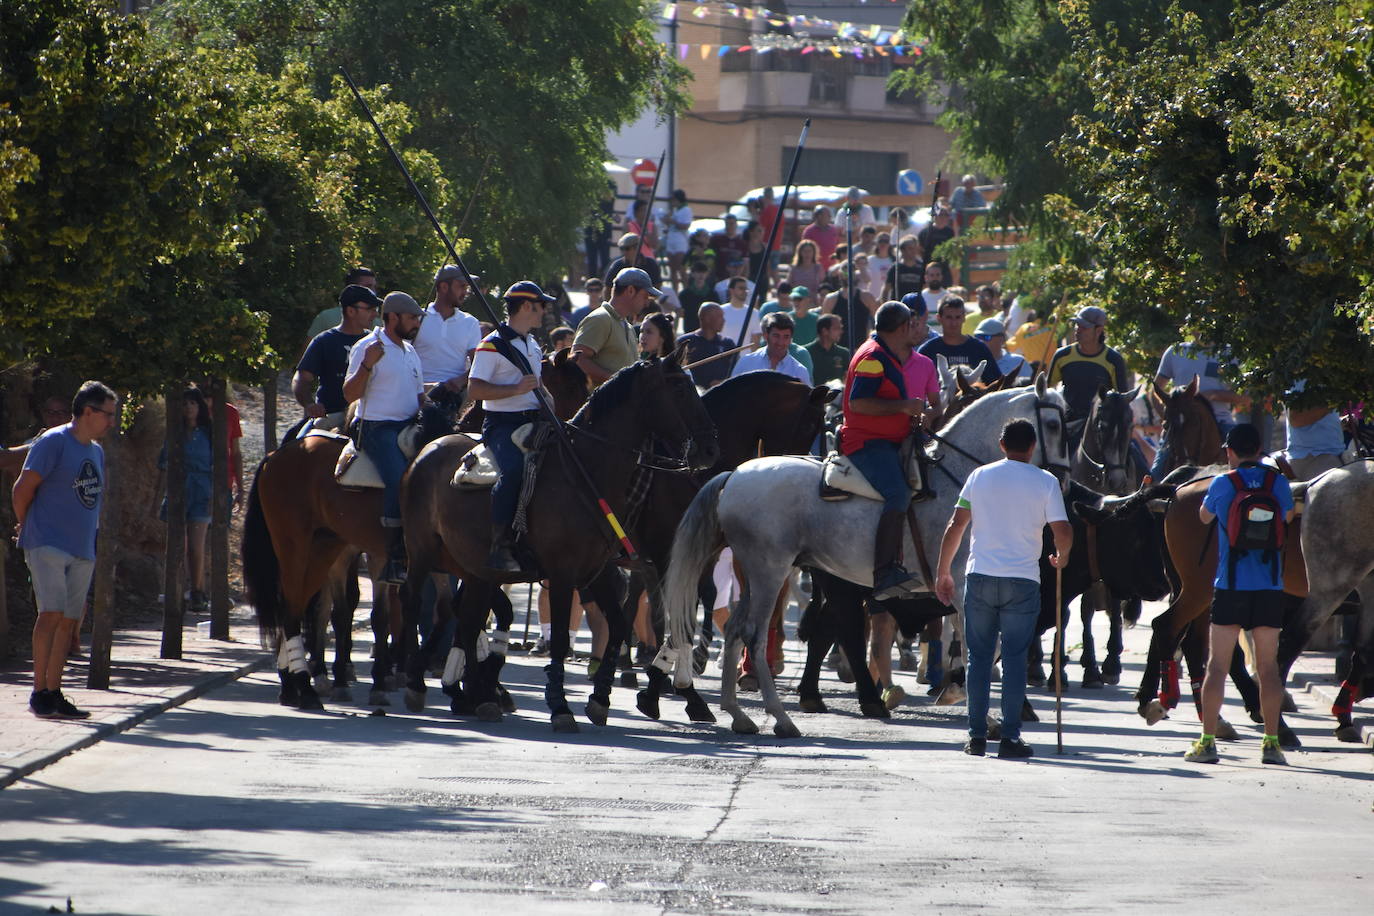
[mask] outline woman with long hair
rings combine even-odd
[[[181,403],[185,433],[184,443],[186,552],[190,593],[190,611],[208,611],[208,600],[205,589],[206,537],[212,514],[212,496],[213,492],[212,423],[208,402],[199,388],[191,384],[185,389]],[[164,446],[158,467],[165,473],[168,447]],[[160,516],[165,521],[167,517],[167,501],[164,495]],[[159,480],[158,490],[165,490],[165,477]]]
[[[819,249],[815,242],[805,238],[796,245],[788,278],[794,287],[800,285],[815,290],[826,276],[825,266],[819,263]]]
[[[880,298],[886,281],[888,272],[894,262],[894,254],[890,232],[884,231],[877,234],[874,249],[869,258],[869,279],[868,288],[870,293],[876,298]]]
[[[639,346],[641,359],[656,357],[665,357],[672,354],[676,347],[676,339],[672,321],[667,315],[661,312],[655,312],[645,316],[639,328]]]

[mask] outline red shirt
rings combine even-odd
[[[824,227],[812,222],[802,232],[802,238],[815,242],[819,251],[819,263],[828,267],[833,259],[835,250],[839,242],[840,234],[838,227],[832,223]]]
[[[767,204],[761,208],[759,220],[763,228],[765,241],[771,233],[773,224],[779,213],[779,206],[776,204]]]
[[[843,421],[840,432],[840,452],[847,456],[861,449],[868,441],[876,439],[901,443],[909,433],[912,419],[904,413],[877,416],[857,413],[851,410],[850,404],[853,399],[877,398],[888,400],[904,400],[908,398],[905,376],[894,355],[874,336],[857,349],[847,370],[843,398]]]

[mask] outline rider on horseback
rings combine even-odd
[[[382,308],[384,327],[352,348],[343,394],[348,401],[359,401],[357,417],[360,427],[359,447],[373,461],[384,484],[383,507],[381,522],[387,533],[387,560],[382,579],[389,584],[401,584],[405,581],[406,563],[400,504],[400,484],[408,463],[398,443],[399,433],[411,422],[422,405],[424,392],[420,359],[411,344],[418,332],[423,313],[416,301],[405,292],[393,291],[384,298]]]
[[[920,418],[928,407],[926,399],[909,396],[902,366],[913,356],[910,335],[911,309],[898,302],[887,302],[876,312],[875,333],[855,354],[846,374],[839,448],[883,497],[884,505],[877,528],[874,555],[874,599],[881,601],[920,590],[921,577],[907,571],[898,561],[902,544],[903,517],[913,496],[899,458],[901,446],[911,430],[911,418]]]
[[[514,552],[513,524],[524,471],[524,455],[510,438],[517,428],[540,418],[538,396],[534,390],[540,387],[541,349],[530,333],[541,324],[545,304],[556,300],[531,281],[519,281],[504,293],[509,318],[483,339],[475,352],[469,379],[470,396],[483,400],[486,416],[482,430],[483,440],[497,462],[499,475],[491,496],[492,546],[488,564],[492,569],[519,573],[527,571]]]

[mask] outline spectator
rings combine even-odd
[[[819,248],[815,242],[805,238],[796,245],[788,278],[793,285],[802,285],[815,290],[826,276],[826,267],[819,260]]]
[[[1057,351],[1051,360],[1048,380],[1050,385],[1062,384],[1063,395],[1068,403],[1067,417],[1070,421],[1086,419],[1090,411],[1092,399],[1102,385],[1120,391],[1127,390],[1126,366],[1121,355],[1105,343],[1106,312],[1094,305],[1080,310],[1074,320],[1074,343]],[[1081,423],[1069,431],[1070,451],[1076,450],[1081,431]]]
[[[1040,321],[1037,312],[1032,309],[1025,312],[1025,320],[1007,343],[1007,349],[1011,352],[1021,354],[1031,365],[1032,371],[1043,371],[1047,369],[1055,351],[1057,342],[1053,327]]]
[[[698,310],[706,301],[715,301],[714,287],[708,264],[703,261],[696,261],[692,263],[687,280],[679,294],[679,301],[682,317],[682,324],[684,331],[693,331],[699,328]]]
[[[551,352],[556,353],[561,350],[571,350],[575,332],[572,327],[563,326],[555,329],[550,333]]]
[[[1004,377],[1015,370],[1018,381],[1030,378],[1030,365],[1022,355],[1004,352],[1006,337],[1003,323],[1000,318],[994,316],[985,318],[977,325],[973,336],[987,346],[994,360],[998,374]]]
[[[1244,410],[1250,406],[1250,399],[1233,391],[1230,385],[1221,378],[1221,362],[1217,357],[1193,343],[1180,343],[1168,347],[1162,356],[1154,382],[1167,392],[1171,386],[1187,386],[1195,376],[1199,379],[1199,393],[1205,396],[1211,407],[1223,439],[1236,424],[1232,408]]]
[[[824,314],[817,317],[817,340],[805,348],[812,359],[814,384],[823,385],[835,380],[843,380],[850,358],[850,351],[838,342],[844,337],[843,319],[839,316],[832,314]]]
[[[991,285],[981,285],[975,291],[977,310],[967,315],[964,330],[965,334],[974,334],[977,325],[988,318],[1001,317],[1001,305],[1000,296],[995,286]]]
[[[577,329],[572,351],[578,364],[593,386],[600,385],[616,372],[634,363],[638,352],[634,334],[629,322],[642,314],[652,297],[661,295],[646,272],[640,269],[626,268],[617,275],[613,284],[611,299],[584,318]]]
[[[658,263],[653,257],[642,251],[641,238],[636,234],[628,232],[619,239],[620,256],[613,261],[604,276],[604,282],[608,287],[623,269],[635,267],[646,272],[655,287],[660,285],[661,275]]]
[[[781,212],[775,198],[773,186],[764,187],[760,204],[759,221],[764,228],[766,239],[772,232],[774,223]]]
[[[646,315],[639,328],[638,340],[640,359],[661,358],[670,355],[676,347],[676,339],[672,322],[666,315],[660,312]]]
[[[955,231],[950,210],[946,207],[937,205],[932,212],[932,221],[930,225],[923,228],[917,235],[917,240],[922,250],[922,259],[928,263],[932,260],[937,247],[955,236]]]
[[[761,269],[767,262],[766,238],[762,224],[756,221],[750,223],[746,229],[746,236],[748,256],[748,276],[756,282],[761,273]],[[777,281],[770,269],[763,273],[767,283],[771,285]]]
[[[746,263],[740,260],[732,261],[730,274],[724,279],[716,283],[713,289],[716,301],[727,301],[730,297],[730,288],[733,281],[736,277],[743,277],[746,282],[745,300],[752,298],[755,286],[754,281],[746,275]]]
[[[730,279],[727,284],[728,300],[722,307],[725,319],[724,332],[739,340],[751,345],[757,344],[762,336],[761,317],[756,310],[750,315],[747,330],[744,324],[746,314],[749,310],[747,305],[751,291],[749,282],[743,277],[737,276]]]
[[[787,293],[791,308],[790,314],[794,323],[793,340],[802,347],[807,347],[817,339],[817,326],[820,315],[815,311],[815,300],[808,288],[804,286],[794,286]]]
[[[889,214],[889,233],[892,238],[902,240],[909,236],[915,237],[920,228],[911,219],[907,210],[902,207],[893,207]]]
[[[200,389],[193,385],[185,389],[181,406],[184,414],[185,439],[184,444],[184,496],[185,544],[190,600],[189,609],[196,612],[208,611],[208,601],[205,589],[206,536],[212,516],[213,478],[212,420],[208,403]],[[164,444],[158,463],[160,473],[157,490],[165,493],[158,516],[164,521],[168,519],[165,474],[167,463],[167,448]]]
[[[778,371],[811,385],[811,374],[790,352],[794,327],[791,316],[784,312],[769,314],[763,321],[763,329],[767,342],[766,347],[740,355],[731,374],[737,376],[753,371]]]
[[[640,240],[640,252],[645,258],[656,261],[656,250],[659,244],[658,229],[651,211],[651,202],[646,199],[640,199],[633,202],[626,223],[626,233],[638,236]]]
[[[921,290],[924,284],[926,274],[925,263],[921,260],[919,244],[915,236],[908,234],[900,238],[899,248],[899,260],[887,270],[881,298],[885,300],[902,300],[907,293]],[[941,283],[943,283],[943,273],[941,273]],[[926,312],[933,306],[928,306]]]
[[[584,240],[587,262],[587,277],[602,277],[609,266],[611,233],[615,220],[616,184],[608,180],[606,189],[599,200],[596,208],[584,230]]]
[[[872,250],[869,254],[869,264],[868,279],[866,286],[869,292],[876,298],[881,298],[888,274],[894,263],[893,251],[890,234],[885,231],[876,234]]]
[[[829,207],[819,204],[813,210],[812,222],[802,230],[802,238],[813,242],[817,245],[818,262],[823,265],[830,265],[841,235],[839,229],[832,223],[833,215]]]
[[[861,237],[863,228],[876,225],[876,220],[872,207],[862,201],[863,194],[858,187],[850,187],[846,193],[845,203],[840,206],[840,215],[836,222],[838,231],[843,237],[848,229],[857,237]]]
[[[462,404],[473,354],[482,339],[478,320],[462,310],[462,305],[470,289],[462,270],[455,265],[449,264],[440,268],[434,276],[434,300],[427,306],[413,345],[421,363],[423,380],[432,401],[445,407],[455,414]]]
[[[946,278],[946,272],[943,264],[939,262],[927,262],[924,268],[923,275],[924,287],[920,290],[927,306],[927,311],[931,314],[938,314],[939,306],[951,292],[945,288]]]
[[[960,187],[956,188],[951,196],[950,205],[957,218],[957,230],[961,233],[967,231],[973,221],[987,206],[987,202],[975,185],[975,175],[965,174],[962,179]]]
[[[317,314],[307,332],[307,343],[324,331],[338,325],[342,318],[342,306],[335,306],[323,310]],[[345,287],[356,285],[366,288],[375,293],[377,284],[375,272],[368,267],[355,267],[346,274]]]
[[[1286,454],[1297,480],[1309,480],[1327,471],[1341,466],[1346,446],[1339,413],[1329,407],[1319,406],[1312,408],[1289,408],[1286,420]],[[1306,379],[1300,379],[1292,387],[1288,396],[1300,394],[1306,387]]]
[[[856,341],[866,340],[873,325],[873,318],[879,307],[878,301],[860,286],[856,286],[855,293],[856,303],[850,302],[847,285],[841,285],[838,289],[827,296],[822,303],[822,312],[840,315],[846,326],[851,328]]]
[[[861,230],[857,248],[866,255],[871,255],[875,249],[877,236],[877,228],[871,225],[867,225]]]
[[[370,289],[360,285],[353,285],[345,288],[340,297],[341,320],[338,326],[320,333],[313,338],[297,365],[292,380],[292,394],[303,408],[307,419],[324,420],[323,426],[336,429],[342,426],[347,403],[343,391],[350,350],[371,329],[382,300]]]
[[[992,354],[984,342],[965,335],[962,330],[965,314],[965,305],[961,298],[950,296],[941,302],[937,311],[943,333],[941,337],[929,340],[919,347],[919,352],[936,362],[938,356],[944,355],[950,367],[963,365],[975,367],[981,362],[986,362],[980,380],[986,384],[998,381],[1001,377]]]
[[[103,452],[98,442],[117,422],[117,399],[112,390],[98,381],[84,382],[72,402],[72,421],[44,432],[31,446],[12,492],[18,546],[24,551],[34,589],[37,614],[33,632],[34,688],[28,703],[31,713],[40,718],[89,718],[89,713],[78,708],[61,693],[62,672],[76,626],[84,611],[95,559],[96,539],[105,473]]]
[[[572,310],[569,317],[569,324],[575,330],[584,318],[591,312],[599,307],[603,300],[605,285],[604,281],[594,276],[586,281],[584,288],[587,298],[587,303]]]
[[[686,280],[686,256],[690,247],[688,232],[694,217],[691,209],[688,205],[685,191],[678,189],[672,192],[668,222],[668,230],[665,246],[669,264],[671,285],[680,292]]]
[[[725,320],[724,312],[717,302],[707,302],[702,304],[699,311],[700,329],[683,335],[678,341],[684,348],[683,363],[688,364],[697,362],[735,348],[733,339],[721,336]],[[710,388],[729,377],[730,368],[729,359],[720,359],[708,364],[689,370],[696,385],[702,388]]]
[[[733,213],[727,212],[724,217],[724,231],[710,236],[710,246],[715,254],[716,281],[725,280],[733,275],[731,268],[738,262],[746,261],[748,253],[747,240],[740,232],[737,218]]]
[[[717,257],[715,252],[711,245],[711,234],[705,229],[699,229],[691,233],[689,240],[689,249],[685,258],[687,264],[702,263],[706,265],[710,278],[714,281]]]
[[[938,339],[941,335],[934,331],[929,324],[929,314],[927,310],[926,299],[920,292],[911,292],[902,297],[901,302],[909,308],[912,314],[913,325],[919,325],[922,332],[913,339],[913,347],[918,348],[929,340]]]

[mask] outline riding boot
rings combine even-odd
[[[905,513],[901,511],[884,511],[880,517],[876,531],[874,557],[874,584],[873,599],[880,601],[912,594],[923,590],[923,583],[920,576],[909,572],[898,562],[902,544]]]
[[[491,550],[488,560],[488,566],[494,570],[510,572],[523,572],[524,568],[515,555],[513,534],[509,526],[503,525],[494,525],[492,529],[492,543]]]
[[[913,501],[922,502],[934,499],[937,495],[930,483],[930,473],[932,465],[925,457],[918,457],[916,466],[918,475],[917,487],[913,490]]]
[[[386,583],[399,586],[405,583],[407,568],[407,559],[405,547],[403,529],[399,527],[390,527],[385,529],[386,535],[386,549],[387,557],[382,576],[382,581]]]

